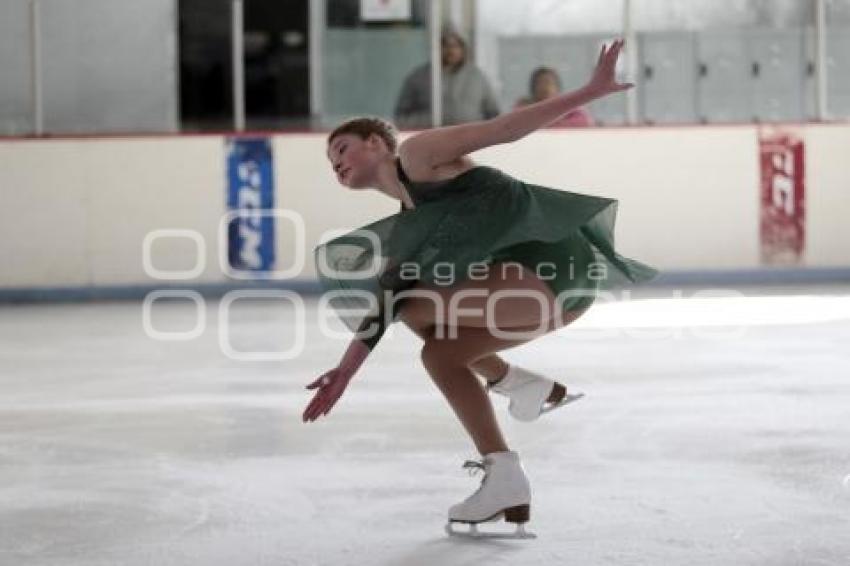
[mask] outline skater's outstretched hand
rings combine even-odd
[[[319,416],[326,415],[342,395],[352,378],[365,361],[371,351],[367,344],[358,337],[354,337],[349,345],[338,366],[326,372],[313,382],[306,386],[307,389],[319,389],[316,393],[304,412],[302,418],[303,422],[310,422],[316,420]]]
[[[603,44],[596,66],[587,86],[596,96],[601,96],[630,89],[634,86],[632,83],[618,83],[615,76],[616,72],[616,67],[618,58],[624,45],[624,40],[620,39],[615,41],[609,46]]]
[[[314,421],[319,417],[327,414],[339,399],[347,387],[353,374],[352,372],[346,371],[339,367],[330,370],[305,387],[308,389],[318,389],[302,415],[302,422],[310,422]]]

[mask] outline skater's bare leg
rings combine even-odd
[[[483,365],[486,370],[498,370],[498,366],[503,364],[507,372],[507,365],[497,354],[489,354],[465,367],[453,366],[443,366],[440,360],[435,360],[433,372],[427,367],[432,364],[430,359],[435,348],[429,345],[427,352],[428,361],[426,364],[426,350],[423,346],[422,355],[423,363],[469,434],[473,438],[477,448],[482,455],[492,452],[507,451],[507,446],[498,426],[489,398],[471,369]],[[433,324],[416,324],[409,320],[405,320],[406,324],[427,344],[434,340],[435,328]],[[467,418],[466,415],[482,415],[483,419]]]
[[[502,379],[508,371],[509,364],[496,354],[490,354],[470,364],[470,368],[483,377],[490,383],[495,383]]]
[[[499,263],[492,264],[487,278],[482,280],[469,280],[450,287],[438,285],[418,285],[417,289],[440,297],[440,301],[436,302],[427,296],[417,296],[410,298],[400,314],[403,321],[424,340],[434,335],[435,320],[442,320],[444,325],[482,327],[496,326],[500,328],[536,327],[541,321],[555,318],[555,298],[548,286],[526,267],[515,263]],[[494,383],[504,377],[508,370],[508,365],[499,355],[491,354],[471,363],[471,369],[481,375],[489,382]],[[475,309],[486,309],[488,298],[475,293],[485,289],[489,294],[508,291],[513,295],[496,302],[491,316],[475,314]],[[528,297],[515,296],[516,291],[527,293]],[[570,321],[575,317],[565,316],[565,323]],[[470,293],[458,300],[457,294]]]
[[[494,384],[501,380],[506,374],[508,370],[508,363],[499,355],[492,353],[485,356],[469,364],[468,368],[483,376],[488,384]],[[412,326],[408,323],[409,328],[425,341],[432,339],[435,333],[435,329],[434,325],[419,326]],[[562,318],[564,325],[568,324],[583,314],[584,311],[565,311]],[[555,403],[561,400],[566,392],[566,388],[563,393],[554,388],[546,402]],[[537,326],[525,328],[532,331]]]
[[[550,288],[526,267],[503,269],[496,263],[487,278],[480,280],[468,280],[450,287],[420,284],[417,288],[427,290],[432,296],[413,296],[407,299],[400,312],[401,319],[425,341],[422,351],[423,364],[452,407],[461,422],[482,454],[507,449],[486,391],[473,372],[479,370],[489,380],[495,381],[504,376],[508,366],[495,352],[522,344],[570,323],[581,315],[583,311],[562,312]],[[495,329],[510,332],[510,337],[496,333]],[[499,301],[492,301],[491,297],[501,291]],[[440,300],[433,299],[435,293]]]
[[[507,450],[487,393],[472,370],[480,368],[494,380],[501,378],[508,367],[494,352],[522,344],[551,331],[576,317],[553,316],[557,308],[554,296],[549,288],[529,270],[508,272],[496,269],[493,277],[480,281],[468,281],[452,287],[422,286],[444,298],[440,303],[426,297],[411,297],[401,309],[400,316],[425,342],[422,352],[423,363],[436,384],[441,390],[482,454]],[[471,293],[462,295],[462,302],[452,302],[453,294],[470,289],[487,291],[479,294]],[[511,291],[508,295],[488,307],[489,297],[501,290]],[[496,329],[512,332],[512,336],[494,335]],[[446,327],[446,321],[464,323]],[[435,332],[439,323],[442,332]],[[448,309],[453,303],[455,312]]]
[[[497,384],[508,372],[509,364],[495,354],[491,354],[473,363],[470,367],[481,375],[487,380],[488,384]],[[560,320],[550,322],[553,326],[546,331],[549,331],[563,327],[571,323],[582,315],[590,307],[589,306],[580,310],[572,311],[563,311]],[[547,399],[548,403],[558,403],[566,394],[566,385],[561,384],[564,388],[562,392],[554,388]],[[532,330],[537,327],[533,326],[525,330]]]
[[[493,337],[488,329],[459,327],[457,331],[457,339],[441,338],[433,338],[425,341],[422,351],[422,362],[434,382],[443,394],[482,455],[497,452],[507,451],[508,447],[501,432],[489,397],[485,389],[470,368],[472,362],[496,351],[512,347],[528,341],[524,339],[513,340]]]
[[[490,354],[470,364],[471,369],[485,378],[488,383],[495,383],[504,377],[508,370],[508,363],[496,354]],[[435,329],[433,324],[427,324],[424,326],[417,326],[408,324],[408,327],[416,334],[425,341],[434,336]]]
[[[500,356],[494,352],[486,354],[480,358],[469,363],[467,367],[483,376],[488,383],[495,383],[504,377],[508,370],[508,363]],[[434,313],[429,316],[423,316],[423,308],[419,308],[418,312],[413,309],[406,309],[402,311],[402,318],[410,329],[426,342],[434,338],[436,329],[433,319]],[[531,332],[540,330],[539,336],[555,329],[568,325],[582,315],[588,308],[578,311],[563,311],[560,317],[548,322],[548,328],[540,329],[541,324],[534,324],[530,326],[510,328],[511,332]],[[566,394],[553,389],[547,402],[558,402]],[[504,349],[527,342],[532,336],[524,340],[515,341],[499,349]],[[444,331],[444,335],[449,333]],[[521,308],[518,304],[517,308]]]
[[[496,354],[489,354],[478,360],[471,363],[469,368],[483,377],[489,383],[494,383],[499,381],[506,375],[509,365],[502,357]],[[426,341],[434,336],[435,328],[434,324],[427,324],[424,326],[416,326],[408,323],[408,327],[424,341]]]

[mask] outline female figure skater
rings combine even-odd
[[[377,118],[358,118],[342,124],[329,135],[327,154],[340,183],[352,189],[374,188],[401,202],[401,211],[315,248],[320,281],[350,312],[355,296],[372,295],[370,317],[342,319],[357,332],[338,366],[306,386],[317,391],[302,415],[306,423],[328,414],[389,324],[400,319],[425,341],[420,355],[425,368],[448,401],[484,460],[465,464],[485,470],[481,487],[470,497],[449,509],[448,531],[455,522],[472,524],[470,534],[478,534],[475,524],[503,517],[518,526],[514,536],[530,536],[522,529],[530,514],[530,487],[517,453],[509,449],[499,427],[486,389],[510,397],[510,415],[526,422],[581,395],[568,395],[564,385],[508,363],[496,354],[569,324],[588,309],[601,285],[644,281],[656,275],[655,269],[619,255],[613,248],[613,230],[617,201],[524,183],[493,168],[475,165],[467,154],[489,146],[516,141],[590,101],[634,86],[615,81],[615,67],[623,41],[602,48],[593,76],[583,88],[519,108],[489,120],[422,131],[398,146],[393,126]],[[484,376],[489,386],[483,387],[475,373]]]

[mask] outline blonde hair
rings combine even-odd
[[[398,132],[394,125],[386,120],[378,117],[366,116],[368,117],[360,117],[348,120],[336,127],[328,136],[327,143],[331,144],[334,139],[339,136],[345,134],[354,134],[365,140],[372,134],[379,136],[386,144],[388,149],[393,153],[397,152],[398,143],[397,136]]]

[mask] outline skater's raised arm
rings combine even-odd
[[[603,46],[594,72],[586,85],[576,90],[535,103],[524,106],[489,120],[428,130],[411,137],[400,146],[400,153],[407,162],[420,164],[427,167],[434,167],[451,162],[477,150],[494,145],[516,141],[552,122],[568,112],[591,101],[609,94],[626,90],[632,87],[632,83],[617,83],[615,76],[616,63],[624,42],[618,39],[609,46]]]

